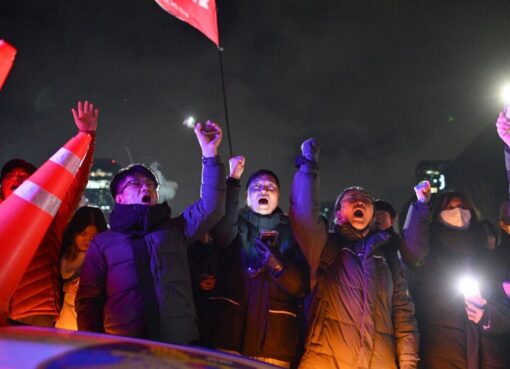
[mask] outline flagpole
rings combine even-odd
[[[229,147],[230,157],[233,157],[233,152],[231,138],[229,119],[227,100],[224,73],[222,53],[224,48],[218,47],[219,62],[222,92],[223,98],[223,102],[225,118],[226,127],[228,143]]]

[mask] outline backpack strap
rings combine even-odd
[[[336,258],[340,250],[340,244],[342,243],[341,239],[338,234],[334,233],[330,233],[325,246],[321,254],[320,260],[318,268],[318,274],[323,275]]]

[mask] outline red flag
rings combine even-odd
[[[164,10],[199,30],[219,47],[219,39],[217,23],[216,5],[214,0],[155,0]]]
[[[0,40],[0,91],[2,87],[13,64],[16,52],[16,49],[11,45],[3,40]]]

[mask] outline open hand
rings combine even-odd
[[[91,132],[96,131],[97,127],[97,122],[99,111],[96,107],[94,110],[94,104],[87,101],[83,103],[80,101],[78,101],[77,106],[77,110],[72,107],[72,112],[74,119],[76,125],[80,131]]]

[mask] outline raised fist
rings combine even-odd
[[[425,180],[420,182],[414,187],[414,190],[416,194],[417,200],[422,203],[426,204],[430,201],[431,195],[431,185],[429,181]]]
[[[222,138],[222,131],[221,127],[217,124],[208,120],[206,123],[201,123],[199,122],[195,125],[194,130],[202,150],[202,157],[213,157],[217,155],[218,146],[221,142]]]
[[[496,126],[499,137],[501,138],[506,145],[510,146],[510,121],[507,117],[505,113],[506,112],[500,112],[500,113],[496,122]]]
[[[312,161],[318,163],[319,159],[320,146],[316,139],[314,138],[310,138],[303,142],[304,143],[301,145],[301,149],[302,155],[306,160]]]
[[[231,158],[229,161],[230,172],[229,177],[236,179],[240,179],[241,176],[244,171],[245,165],[245,157],[243,156],[238,156]]]

